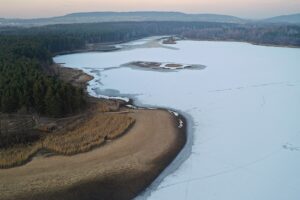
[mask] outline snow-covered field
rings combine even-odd
[[[89,90],[95,97],[99,94],[133,98],[138,105],[146,105],[169,108],[178,111],[187,116],[189,140],[187,145],[183,151],[177,158],[148,189],[145,193],[141,194],[137,199],[151,199],[228,200],[300,200],[300,49],[256,46],[250,44],[233,42],[216,42],[180,41],[175,45],[169,45],[176,48],[136,48],[115,52],[74,54],[55,57],[55,62],[64,63],[68,66],[83,69],[97,77],[91,83]],[[202,70],[193,70],[185,69],[167,72],[123,68],[118,66],[137,60],[160,62],[185,63],[193,63],[207,66]],[[135,43],[141,45],[142,40]]]

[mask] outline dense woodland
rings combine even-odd
[[[36,113],[47,116],[58,117],[78,111],[84,106],[84,95],[82,89],[76,88],[67,83],[62,82],[57,78],[46,73],[46,68],[53,63],[52,62],[51,51],[47,50],[45,44],[40,40],[33,37],[9,36],[0,36],[0,111],[6,113],[22,112],[23,113]]]
[[[76,24],[52,25],[40,27],[28,28],[16,28],[2,27],[2,34],[9,35],[37,36],[50,52],[55,52],[82,47],[87,43],[122,42],[148,36],[157,35],[163,35],[174,34],[191,39],[208,40],[228,40],[252,42],[252,43],[274,45],[288,45],[300,47],[300,27],[299,25],[255,23],[241,24],[208,22],[177,22],[172,21],[168,22],[114,22],[98,23]]]
[[[84,104],[84,96],[83,91],[59,80],[54,76],[47,75],[47,69],[52,63],[52,56],[62,52],[84,49],[88,43],[117,43],[154,35],[164,35],[175,34],[179,36],[192,39],[207,40],[224,40],[245,41],[259,44],[300,46],[300,26],[290,25],[246,24],[215,23],[209,22],[111,22],[109,23],[75,24],[63,25],[52,25],[41,27],[25,28],[3,27],[0,31],[0,111],[7,113],[22,111],[57,117],[76,112],[82,108]]]

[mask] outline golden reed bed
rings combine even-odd
[[[0,151],[0,168],[7,168],[17,166],[23,164],[27,162],[38,152],[43,149],[52,152],[59,154],[66,155],[72,155],[88,151],[92,149],[97,146],[104,144],[108,140],[114,139],[120,136],[126,132],[134,123],[134,119],[126,115],[110,113],[106,114],[101,113],[95,115],[81,124],[71,130],[67,131],[62,131],[55,133],[47,135],[39,141],[32,144],[15,146],[15,147]]]

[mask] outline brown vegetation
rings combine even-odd
[[[38,150],[42,148],[42,142],[38,141],[40,142],[38,142],[31,144],[23,145],[19,145],[6,149],[1,149],[0,152],[0,168],[7,168],[22,165],[38,152]]]
[[[134,119],[126,115],[114,113],[101,113],[96,109],[96,113],[89,113],[91,116],[85,119],[86,116],[79,117],[72,122],[68,121],[64,128],[52,133],[46,133],[37,141],[33,143],[19,145],[4,149],[0,149],[0,168],[5,168],[17,166],[23,164],[33,157],[39,150],[44,149],[60,154],[66,155],[70,155],[85,152],[90,150],[93,148],[102,144],[107,140],[114,139],[120,136],[126,132],[134,122]]]
[[[0,149],[3,148],[7,148],[11,146],[11,144],[17,145],[16,144],[32,143],[38,139],[39,139],[39,136],[38,131],[34,130],[35,125],[36,127],[36,122],[35,117],[31,115],[15,114],[4,114],[0,113]]]
[[[150,62],[140,61],[136,61],[134,62],[129,63],[126,65],[130,66],[134,66],[146,68],[158,68],[162,67],[163,69],[163,63],[157,62]],[[167,67],[176,68],[178,68],[183,66],[182,64],[174,63],[168,63],[164,65]]]
[[[170,37],[168,38],[164,40],[163,39],[163,44],[176,44],[176,40],[172,37]]]
[[[70,155],[83,152],[90,150],[94,147],[102,144],[108,139],[113,139],[121,135],[133,124],[134,120],[130,117],[119,114],[100,114],[94,116],[89,120],[73,130],[66,132],[61,132],[47,136],[43,142],[43,147],[52,151],[65,155]]]
[[[140,67],[151,68],[156,67],[160,67],[162,63],[156,62],[150,62],[140,61],[136,61],[138,62],[133,62],[128,64]]]
[[[182,65],[180,64],[166,64],[166,67],[170,67],[175,68],[182,67]]]

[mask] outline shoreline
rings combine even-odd
[[[212,42],[232,42],[243,43],[250,44],[256,46],[268,47],[272,47],[289,48],[300,49],[300,46],[286,45],[278,45],[272,44],[258,43],[252,42],[241,40],[242,41],[236,40],[212,40],[204,39],[206,40],[196,39],[189,38],[185,38],[181,40],[188,41],[195,41]]]
[[[189,157],[192,153],[192,150],[195,127],[194,126],[194,121],[192,117],[188,113],[184,113],[177,111],[175,111],[181,114],[179,114],[182,118],[183,122],[185,125],[186,140],[183,148],[164,170],[160,173],[154,181],[140,193],[136,196],[135,200],[145,200],[150,196],[152,192],[158,189],[159,189],[159,185],[163,182],[166,177],[172,174],[178,170],[181,166]]]
[[[88,45],[92,46],[96,46],[95,47],[89,48],[88,46],[82,49],[60,52],[53,55],[53,57],[57,56],[61,56],[63,55],[80,53],[97,52],[109,52],[121,50],[123,49],[115,46],[125,43],[126,43],[151,37],[161,37],[161,39],[165,39],[169,36],[163,35],[152,35],[154,36],[150,36],[132,39],[132,40],[117,42],[112,42],[108,44],[104,43],[92,43]],[[300,48],[300,46],[290,45],[282,45],[259,43],[252,42],[244,40],[232,40],[230,39],[226,40],[221,40],[215,39],[217,40],[201,39],[196,39],[179,36],[180,40],[176,40],[176,42],[179,41],[189,41],[187,40],[193,41],[222,42],[234,42],[245,43],[257,46],[273,47],[290,48]],[[97,45],[103,45],[104,49],[97,49]],[[172,44],[162,44],[165,45],[174,45]],[[178,37],[175,35],[173,35],[173,37]],[[107,46],[110,49],[106,49]],[[115,48],[110,48],[113,47]]]
[[[8,174],[14,174],[14,179],[18,179],[19,176],[36,178],[36,181],[40,179],[38,175],[35,177],[35,168],[41,168],[45,167],[45,163],[49,162],[53,159],[60,162],[78,157],[83,158],[84,156],[88,157],[96,152],[100,153],[105,148],[107,149],[115,143],[122,143],[122,141],[126,141],[125,137],[129,137],[136,128],[136,126],[141,127],[149,120],[139,121],[140,119],[147,118],[152,115],[158,115],[151,120],[157,120],[153,128],[158,133],[166,131],[156,129],[160,123],[158,119],[168,121],[169,127],[174,127],[169,130],[169,137],[173,138],[172,141],[167,140],[160,144],[160,148],[165,147],[164,151],[157,153],[155,157],[147,160],[147,165],[152,162],[151,167],[142,169],[138,166],[135,170],[128,172],[121,167],[113,170],[102,171],[103,175],[99,175],[84,181],[79,181],[67,186],[50,188],[38,189],[34,187],[29,187],[26,193],[24,188],[20,189],[17,194],[15,192],[8,194],[11,187],[17,187],[16,185],[24,183],[22,180],[16,181],[7,181],[8,176],[0,181],[1,186],[5,191],[0,190],[0,194],[6,199],[93,199],[99,197],[106,199],[132,199],[147,189],[153,182],[177,156],[186,143],[186,120],[181,114],[177,116],[169,110],[161,108],[147,108],[135,106],[132,99],[125,103],[129,107],[135,107],[127,110],[132,112],[138,122],[123,136],[113,141],[109,144],[100,147],[85,153],[82,153],[71,156],[66,156],[56,155],[49,157],[38,157],[34,156],[32,160],[26,164],[18,167],[0,170],[0,175],[4,178]],[[157,144],[161,138],[157,138],[151,143],[156,147],[143,154],[149,154],[157,148]],[[116,189],[110,188],[102,189],[98,191],[100,187],[111,184],[111,182],[116,185]],[[91,75],[86,73],[82,70],[71,68],[67,69],[77,71],[86,76],[91,77]],[[121,196],[111,196],[114,190],[120,192]],[[179,120],[183,120],[185,123],[179,128]],[[90,79],[86,79],[84,88],[86,88]],[[33,174],[25,175],[27,170],[33,172]],[[59,166],[55,166],[55,173],[58,173]],[[119,154],[117,150],[112,149],[113,154]],[[143,132],[147,131],[141,131],[139,137],[143,136]],[[136,141],[130,145],[139,145]],[[29,185],[36,183],[32,179]],[[75,189],[78,195],[72,195]],[[68,163],[64,163],[64,168],[67,168]],[[143,151],[144,147],[140,147],[139,151]],[[98,98],[91,97],[99,102]],[[126,154],[127,158],[132,154]],[[169,144],[168,149],[164,146]],[[51,177],[51,166],[49,174]],[[152,128],[148,126],[148,131]],[[99,159],[99,164],[103,162]],[[15,175],[19,173],[24,175]],[[113,160],[107,162],[115,162]],[[91,166],[89,170],[93,170]],[[112,163],[111,167],[115,166]],[[110,175],[107,176],[108,171]]]
[[[126,97],[128,101],[121,100],[125,97],[120,97],[119,101],[120,100],[125,102],[127,107],[137,110],[159,110],[168,112],[179,120],[183,121],[183,126],[181,129],[182,134],[184,134],[185,139],[184,143],[182,147],[174,157],[169,160],[169,161],[154,178],[154,179],[139,192],[135,195],[134,199],[139,200],[145,200],[150,195],[153,190],[157,189],[160,183],[169,175],[175,172],[181,165],[184,161],[188,159],[192,151],[193,140],[194,126],[194,121],[192,117],[187,113],[182,113],[182,111],[175,110],[171,108],[167,107],[154,107],[150,105],[138,103],[130,97]],[[70,68],[70,69],[77,70],[81,71],[94,79],[94,77],[91,72],[86,72],[81,69]],[[119,98],[117,97],[113,97],[112,100]],[[88,87],[88,83],[86,83],[86,88]],[[137,106],[136,104],[139,104],[143,106]],[[66,68],[62,65],[59,66]],[[98,98],[97,96],[92,98]]]
[[[167,163],[148,185],[145,185],[142,190],[137,193],[136,194],[133,199],[140,200],[145,200],[150,195],[153,190],[155,190],[164,179],[166,177],[176,171],[181,165],[189,156],[192,150],[191,150],[193,143],[193,139],[194,125],[193,118],[187,113],[182,114],[182,112],[177,110],[172,109],[167,107],[154,107],[150,105],[143,105],[138,107],[136,101],[129,97],[125,97],[129,99],[127,101],[123,100],[121,96],[120,99],[117,97],[112,97],[112,99],[107,100],[114,100],[119,99],[117,100],[123,101],[126,105],[124,106],[131,108],[135,110],[153,110],[164,111],[168,112],[179,121],[183,121],[183,125],[181,128],[177,128],[184,136],[184,142],[181,148]],[[92,81],[95,77],[89,72],[85,72],[84,70],[63,66],[63,64],[59,64],[60,67],[65,68],[69,68],[72,70],[79,70],[84,74],[93,78],[86,82],[85,88],[86,90],[88,86],[88,82]],[[103,97],[92,97],[95,98],[100,99]],[[140,104],[142,103],[137,103]]]

